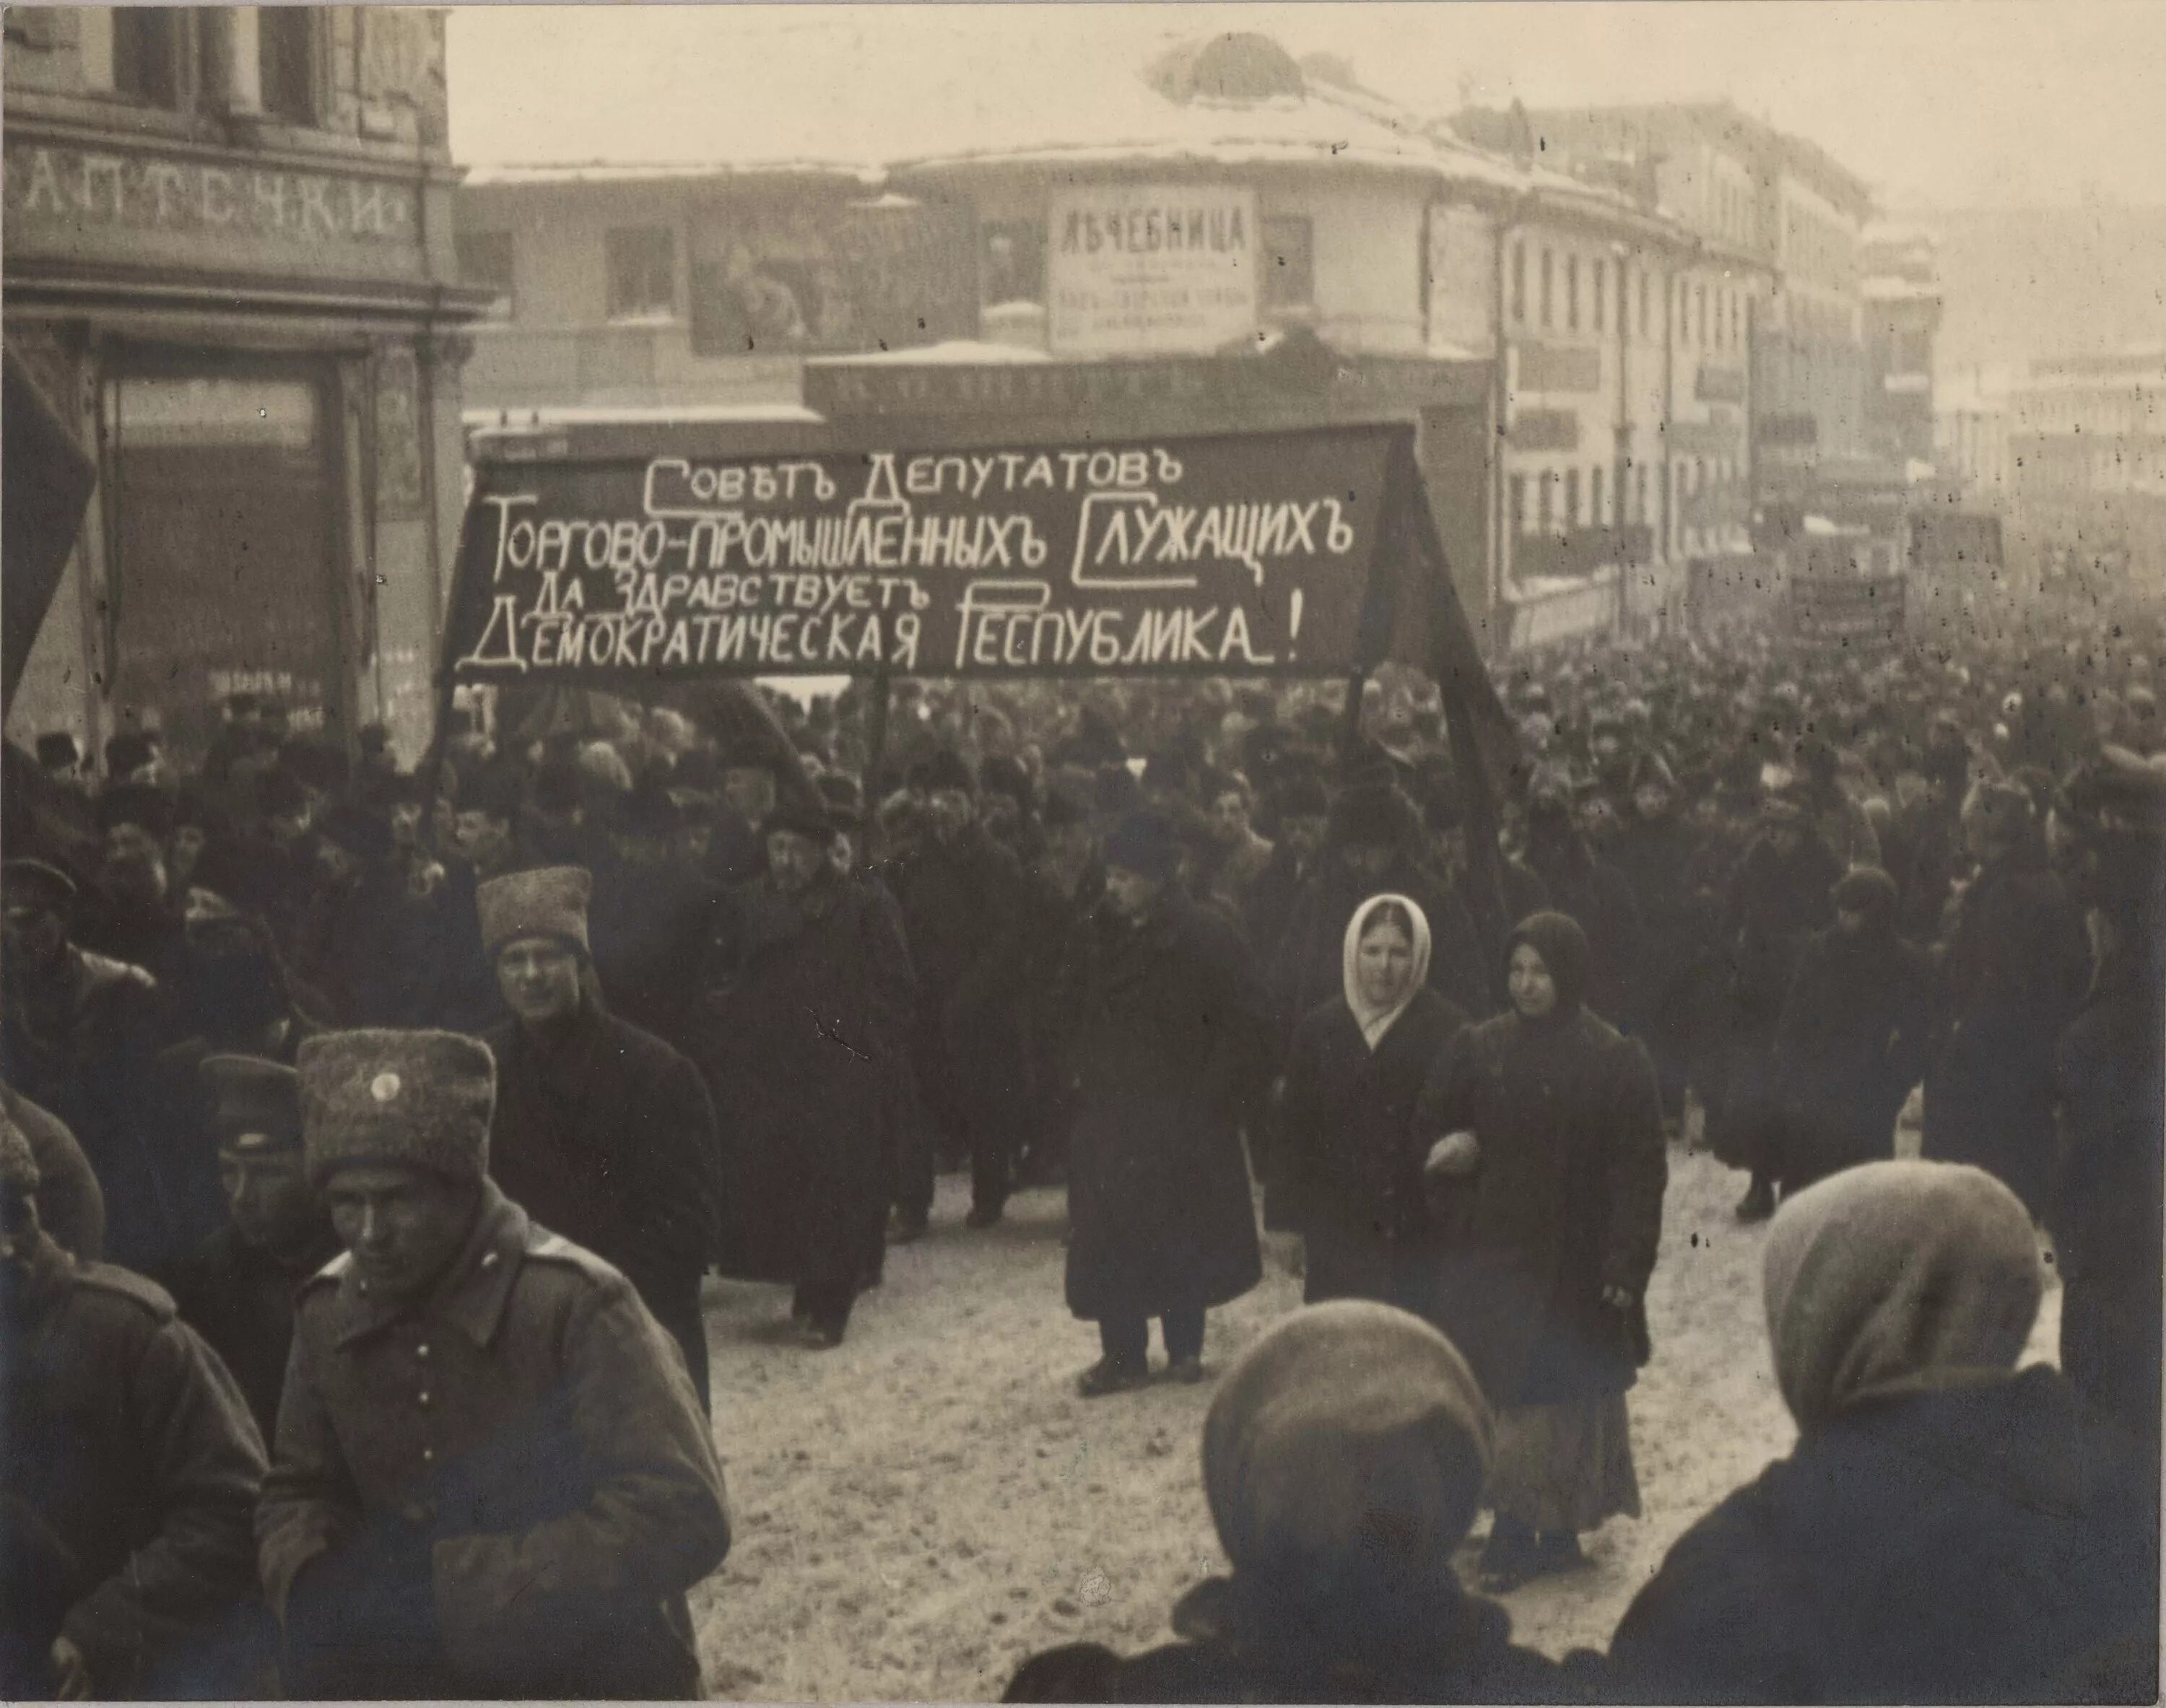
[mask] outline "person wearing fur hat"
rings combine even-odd
[[[1892,1156],[1895,1119],[1923,1073],[1937,1025],[1937,977],[1928,957],[1895,936],[1899,894],[1892,878],[1876,867],[1858,867],[1847,872],[1833,889],[1836,924],[1806,941],[1776,1032],[1774,1064],[1776,1120],[1770,1172],[1786,1197],[1842,1168]]]
[[[1434,1063],[1418,1103],[1412,1136],[1426,1171],[1472,1190],[1442,1289],[1439,1321],[1467,1357],[1498,1410],[1498,1455],[1490,1493],[1498,1516],[1482,1562],[1486,1580],[1503,1588],[1581,1563],[1578,1537],[1616,1514],[1640,1515],[1625,1395],[1649,1355],[1645,1296],[1659,1245],[1667,1171],[1658,1088],[1646,1053],[1585,1005],[1590,954],[1584,931],[1565,914],[1533,915],[1513,933],[1507,969],[1512,1012],[1460,1031]]]
[[[172,1288],[182,1318],[203,1336],[232,1373],[266,1441],[272,1440],[293,1334],[294,1294],[301,1284],[336,1255],[339,1241],[304,1169],[298,1077],[288,1065],[228,1054],[209,1057],[200,1063],[199,1077],[229,1212],[229,1221],[177,1268]]]
[[[1771,766],[1764,775],[1761,829],[1731,883],[1718,940],[1731,960],[1731,1014],[1701,1091],[1709,1108],[1709,1136],[1716,1155],[1730,1166],[1751,1170],[1751,1181],[1735,1214],[1746,1222],[1763,1220],[1774,1210],[1773,1145],[1777,1121],[1772,1076],[1773,1036],[1806,939],[1833,923],[1833,890],[1844,868],[1813,826],[1807,795],[1790,772]]]
[[[1075,1050],[1079,1104],[1068,1143],[1070,1221],[1065,1294],[1072,1314],[1099,1326],[1102,1357],[1080,1379],[1086,1398],[1130,1389],[1147,1383],[1149,1319],[1160,1318],[1170,1377],[1199,1382],[1207,1310],[1244,1294],[1261,1278],[1260,1255],[1239,1125],[1255,1094],[1267,1046],[1261,991],[1239,932],[1181,892],[1177,837],[1162,816],[1144,811],[1125,820],[1106,843],[1107,891],[1093,937]]]
[[[1420,816],[1380,761],[1375,770],[1350,780],[1332,802],[1326,843],[1317,871],[1296,902],[1270,971],[1275,1047],[1283,1055],[1299,1020],[1339,994],[1343,983],[1342,946],[1348,925],[1362,904],[1376,894],[1392,893],[1413,899],[1429,922],[1433,942],[1428,978],[1430,987],[1471,1015],[1493,1010],[1489,973],[1471,919],[1455,894],[1419,861]]]
[[[256,1516],[261,1576],[282,1630],[282,1683],[291,1695],[361,1697],[696,1697],[700,1679],[684,1596],[728,1551],[730,1517],[710,1427],[677,1347],[622,1274],[593,1253],[537,1225],[488,1177],[495,1072],[489,1049],[478,1041],[439,1032],[356,1031],[311,1039],[298,1059],[304,1157],[346,1251],[301,1289],[272,1465]]]
[[[480,931],[509,1016],[484,1035],[496,1062],[497,1089],[490,1146],[492,1178],[536,1222],[604,1258],[631,1280],[648,1309],[678,1342],[703,1404],[709,1399],[707,1346],[698,1289],[720,1237],[720,1146],[713,1104],[697,1068],[668,1044],[609,1012],[591,976],[588,915],[592,879],[583,867],[554,867],[508,874],[484,882],[476,894]]]
[[[1934,1159],[1973,1163],[2003,1179],[2040,1220],[2050,1220],[2054,1147],[2054,1054],[2060,1036],[2078,1013],[2092,977],[2090,944],[2080,909],[2060,877],[2045,867],[2043,837],[2027,794],[2015,786],[1982,783],[1964,804],[1963,825],[1977,869],[1953,903],[1941,952],[1951,1010],[1950,1025],[1926,1078],[1922,1154]]]
[[[71,939],[78,894],[73,880],[55,867],[34,860],[11,859],[0,867],[0,905],[5,905],[5,953],[0,955],[0,1078],[55,1115],[77,1138],[99,1181],[107,1204],[106,1255],[115,1263],[154,1273],[188,1250],[171,1213],[168,1170],[172,1159],[157,1141],[165,1130],[151,1095],[154,1059],[163,1033],[166,1007],[156,980],[144,970],[83,950]]]
[[[1463,1357],[1443,1335],[1411,1315],[1378,1303],[1345,1300],[1302,1309],[1253,1342],[1224,1375],[1203,1425],[1201,1467],[1209,1510],[1231,1572],[1191,1588],[1171,1610],[1175,1642],[1127,1658],[1096,1643],[1070,1644],[1031,1657],[1014,1675],[1002,1700],[1012,1702],[1524,1702],[1571,1700],[1560,1667],[1511,1641],[1511,1619],[1503,1608],[1463,1590],[1451,1561],[1477,1515],[1492,1459],[1492,1412]]]
[[[1794,1448],[1699,1519],[1674,1544],[1617,1626],[1599,1695],[1628,1700],[1710,1702],[2147,1701],[2158,1696],[2157,1504],[2129,1495],[2153,1472],[2096,1430],[2058,1368],[2023,1359],[2044,1286],[2025,1207],[2005,1186],[1974,1168],[1883,1160],[1836,1174],[1786,1201],[1767,1236],[1763,1290],[1773,1376],[1799,1431]]]
[[[244,1651],[245,1610],[256,1588],[250,1518],[265,1474],[263,1443],[230,1374],[156,1284],[126,1269],[77,1260],[55,1241],[40,1222],[41,1176],[29,1142],[11,1121],[0,1117],[0,1453],[8,1466],[8,1492],[0,1504],[0,1695],[10,1700],[209,1697],[253,1694]]]
[[[720,1267],[726,1275],[792,1285],[794,1317],[812,1349],[840,1345],[885,1221],[891,1190],[890,1123],[897,1110],[893,1058],[905,1046],[893,997],[905,980],[884,958],[901,947],[865,889],[838,875],[830,861],[834,825],[818,802],[793,798],[769,814],[765,877],[729,893],[703,947],[698,1058],[721,1107],[726,1218]]]

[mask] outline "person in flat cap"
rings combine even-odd
[[[919,1086],[929,1115],[954,1151],[968,1152],[973,1199],[967,1225],[981,1229],[1000,1221],[1012,1187],[1015,1160],[1028,1125],[1026,1046],[1014,999],[1022,969],[1015,949],[1022,889],[1021,866],[1014,853],[993,838],[980,818],[976,780],[961,754],[943,745],[909,767],[907,788],[922,806],[931,833],[895,864],[892,877],[921,989],[911,1049]]]
[[[198,1068],[230,1220],[176,1269],[172,1289],[182,1316],[205,1337],[231,1371],[266,1441],[272,1441],[293,1336],[294,1294],[301,1284],[336,1255],[339,1241],[304,1171],[297,1074],[290,1066],[253,1057],[221,1054],[203,1059]]]
[[[2091,948],[2082,909],[2045,862],[2043,834],[2027,793],[2015,786],[1981,782],[1963,805],[1963,825],[1976,869],[1953,903],[1941,946],[1941,969],[1951,1006],[1951,1023],[1926,1078],[1922,1154],[1935,1160],[1970,1162],[2000,1178],[2042,1220],[2050,1210],[2054,1157],[2055,1049],[2061,1035],[2076,1016],[2092,979]]]
[[[499,1188],[539,1224],[601,1257],[630,1278],[649,1310],[678,1342],[703,1405],[708,1399],[708,1355],[698,1289],[719,1240],[720,1152],[714,1107],[697,1068],[669,1045],[610,1012],[590,968],[588,915],[592,880],[583,867],[553,867],[507,874],[483,883],[476,894],[480,928],[507,1015],[484,1036],[497,1063],[497,1094],[491,1137],[491,1173]]]
[[[310,1039],[298,1058],[304,1161],[346,1252],[302,1287],[273,1456],[256,1522],[262,1579],[282,1629],[282,1683],[293,1696],[693,1698],[700,1679],[684,1595],[726,1553],[731,1532],[721,1469],[680,1352],[617,1269],[535,1222],[488,1177],[494,1062],[480,1041],[443,1032],[363,1031]]]
[[[1229,1368],[1212,1401],[1202,1437],[1202,1475],[1216,1532],[1231,1570],[1190,1589],[1171,1611],[1175,1642],[1126,1658],[1094,1642],[1068,1645],[1033,1656],[1013,1676],[1004,1700],[1107,1702],[1548,1701],[1572,1700],[1560,1666],[1513,1642],[1506,1610],[1462,1589],[1451,1561],[1477,1516],[1492,1452],[1491,1411],[1466,1363],[1444,1335],[1412,1315],[1378,1303],[1345,1300],[1305,1308],[1261,1335]]]
[[[1471,916],[1455,893],[1420,861],[1420,814],[1397,784],[1389,760],[1376,760],[1341,788],[1331,804],[1325,846],[1315,872],[1297,899],[1270,969],[1275,1049],[1282,1057],[1302,1018],[1338,995],[1343,984],[1342,950],[1345,933],[1359,907],[1375,894],[1396,894],[1413,900],[1429,923],[1434,946],[1427,981],[1438,993],[1471,1015],[1487,1015],[1497,1006],[1492,977]]]
[[[35,860],[13,859],[0,866],[0,904],[5,913],[5,953],[0,953],[0,1078],[58,1118],[76,1137],[104,1191],[107,1215],[105,1255],[116,1263],[155,1274],[189,1247],[171,1214],[167,1153],[157,1140],[166,1129],[154,1095],[154,1061],[164,1030],[166,1008],[157,981],[144,970],[84,950],[71,939],[78,901],[76,884],[59,868]]]
[[[894,997],[902,975],[887,962],[895,946],[890,920],[861,886],[837,873],[831,857],[834,824],[819,802],[792,798],[768,819],[766,875],[732,892],[716,915],[698,984],[703,1005],[700,1060],[721,1108],[727,1220],[721,1267],[726,1274],[793,1286],[792,1315],[810,1348],[832,1348],[843,1340],[888,1215],[897,1093],[890,1062],[905,1046]]]
[[[0,1116],[0,1454],[7,1466],[7,1493],[0,1500],[0,1695],[10,1700],[219,1697],[255,1693],[247,1670],[245,1619],[256,1587],[250,1517],[264,1477],[264,1445],[230,1374],[156,1284],[129,1270],[77,1259],[48,1234],[40,1220],[41,1176],[30,1144],[12,1120]]]
[[[1075,1047],[1078,1104],[1068,1144],[1070,1221],[1065,1292],[1071,1313],[1099,1326],[1101,1357],[1079,1380],[1086,1398],[1133,1389],[1147,1383],[1149,1319],[1160,1318],[1171,1378],[1200,1382],[1207,1309],[1242,1295],[1261,1278],[1260,1249],[1239,1123],[1257,1089],[1268,1044],[1260,983],[1237,930],[1181,891],[1177,836],[1164,815],[1144,810],[1123,821],[1105,845],[1106,894],[1096,925]]]

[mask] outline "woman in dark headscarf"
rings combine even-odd
[[[2152,1700],[2157,1696],[2157,1512],[2126,1498],[2127,1469],[2084,1418],[2071,1388],[2049,1365],[2016,1369],[2037,1313],[2043,1282],[2029,1216],[2014,1193],[1982,1171],[1960,1165],[1889,1160],[1846,1170],[1785,1202],[1767,1238],[1763,1287],[1776,1376],[1800,1433],[1796,1448],[1687,1531],[1624,1616],[1609,1650],[1614,1694],[1653,1700],[1742,1702]]]
[[[1362,904],[1347,925],[1343,950],[1343,994],[1312,1010],[1296,1030],[1287,1073],[1272,1216],[1303,1234],[1306,1248],[1306,1303],[1348,1297],[1372,1299],[1426,1315],[1433,1314],[1437,1245],[1410,1135],[1415,1102],[1438,1052],[1466,1023],[1465,1012],[1426,985],[1431,936],[1423,909],[1407,897],[1386,894]]]
[[[1578,1536],[1615,1514],[1640,1511],[1624,1396],[1649,1353],[1644,1298],[1657,1249],[1667,1171],[1659,1094],[1647,1053],[1585,1007],[1588,940],[1571,918],[1547,912],[1524,920],[1510,938],[1508,981],[1513,1012],[1461,1032],[1438,1062],[1421,1096],[1413,1132],[1429,1169],[1471,1176],[1472,1205],[1447,1278],[1441,1321],[1498,1408],[1497,1457],[1490,1493],[1497,1519],[1482,1563],[1486,1583],[1499,1589],[1579,1563]]]
[[[1172,1610],[1177,1642],[1125,1659],[1098,1644],[1068,1644],[1027,1660],[1006,1693],[1009,1701],[1252,1702],[1506,1702],[1563,1700],[1565,1676],[1555,1663],[1511,1643],[1508,1615],[1461,1589],[1450,1560],[1476,1515],[1490,1458],[1490,1410],[1466,1365],[1445,1336],[1407,1313],[1368,1301],[1343,1300],[1299,1311],[1254,1342],[1227,1372],[1206,1418],[1202,1468],[1210,1510],[1232,1573],[1196,1585]]]
[[[1935,1017],[1935,976],[1929,959],[1896,936],[1899,890],[1891,878],[1877,867],[1858,867],[1847,872],[1833,889],[1836,924],[1808,939],[1777,1030],[1774,1073],[1779,1120],[1771,1169],[1785,1193],[1794,1193],[1844,1168],[1892,1156],[1895,1119],[1926,1066]]]

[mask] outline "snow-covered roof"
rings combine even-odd
[[[1861,282],[1860,292],[1862,300],[1871,302],[1938,301],[1941,294],[1937,286],[1890,275],[1868,277]]]
[[[917,366],[1028,365],[1046,363],[1051,358],[1043,351],[1022,345],[971,340],[953,340],[922,346],[811,357],[807,360],[811,366]]]
[[[605,185],[728,178],[820,177],[848,181],[869,187],[877,185],[883,176],[877,167],[825,161],[773,161],[755,163],[718,162],[564,161],[476,166],[468,170],[465,182],[470,187],[514,186],[541,183]]]

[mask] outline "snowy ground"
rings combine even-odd
[[[1063,1196],[1051,1190],[1021,1194],[998,1230],[964,1231],[965,1184],[943,1178],[931,1235],[890,1255],[886,1286],[863,1300],[843,1347],[813,1353],[786,1342],[786,1292],[711,1281],[707,1304],[719,1437],[737,1527],[729,1561],[692,1599],[710,1694],[732,1698],[838,1701],[996,1699],[1022,1658],[1057,1642],[1094,1639],[1127,1652],[1166,1641],[1170,1606],[1185,1587],[1222,1566],[1198,1479],[1198,1439],[1211,1389],[1166,1386],[1088,1403],[1074,1395],[1072,1377],[1096,1357],[1095,1331],[1068,1316],[1061,1296]],[[1758,1292],[1762,1229],[1740,1229],[1730,1215],[1743,1179],[1707,1157],[1673,1147],[1661,1254],[1648,1299],[1655,1355],[1630,1400],[1645,1514],[1589,1537],[1585,1569],[1530,1585],[1507,1599],[1519,1640],[1551,1653],[1601,1642],[1676,1536],[1705,1508],[1788,1448],[1793,1434],[1769,1370]],[[1300,1297],[1281,1247],[1259,1289],[1212,1316],[1205,1361],[1214,1373]],[[2049,1293],[2032,1353],[2050,1357],[2058,1342],[2058,1291]]]

